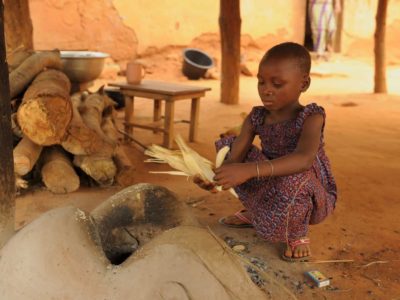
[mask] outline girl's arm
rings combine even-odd
[[[315,114],[308,117],[304,122],[301,135],[299,139],[297,147],[294,152],[282,157],[273,160],[262,162],[258,162],[258,173],[257,170],[257,163],[247,163],[223,165],[222,167],[215,170],[216,174],[215,178],[214,178],[218,185],[222,185],[224,189],[228,189],[244,182],[251,178],[259,176],[265,177],[272,176],[284,176],[302,172],[311,168],[319,147],[323,122],[323,116],[319,114]]]

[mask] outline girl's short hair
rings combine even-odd
[[[291,42],[287,42],[276,45],[268,50],[264,55],[260,62],[260,66],[271,59],[292,59],[296,60],[301,71],[306,72],[304,73],[309,73],[311,68],[311,57],[307,49],[303,46],[297,43]]]

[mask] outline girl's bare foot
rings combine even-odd
[[[304,258],[307,258],[311,256],[311,251],[309,246],[310,242],[309,238],[305,237],[304,237],[289,243],[288,247],[284,253],[283,258],[289,260],[300,260]]]

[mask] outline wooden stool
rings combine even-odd
[[[184,120],[180,122],[190,123],[189,134],[189,141],[192,142],[196,140],[197,136],[200,100],[210,88],[206,87],[188,86],[188,85],[149,80],[145,80],[140,84],[135,85],[124,83],[113,83],[108,85],[118,87],[125,100],[125,130],[128,135],[133,136],[133,127],[136,127],[155,132],[160,131],[164,133],[163,142],[163,146],[167,148],[172,148],[174,135],[174,125],[175,101],[189,99],[191,99],[191,106],[190,121]],[[161,119],[161,107],[162,101],[165,101],[165,109],[164,128],[148,125],[137,124],[133,122],[134,114],[134,97],[140,97],[153,100],[153,121],[156,122]]]

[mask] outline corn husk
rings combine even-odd
[[[184,161],[182,156],[181,151],[171,150],[165,148],[157,145],[152,145],[146,149],[144,153],[153,158],[145,160],[145,162],[163,163],[167,163],[174,169],[184,172],[188,176],[192,175],[190,170],[187,167]]]
[[[152,158],[145,160],[145,162],[160,163],[167,163],[174,169],[179,171],[152,171],[149,173],[165,174],[183,176],[200,176],[200,178],[206,181],[212,182],[215,175],[213,171],[213,163],[200,155],[186,144],[181,136],[177,135],[175,139],[180,150],[170,150],[157,145],[150,146],[144,153]],[[227,145],[217,153],[215,166],[218,167],[221,165],[230,149]],[[237,195],[232,188],[230,191],[236,198]],[[217,187],[217,190],[221,191],[222,187]]]

